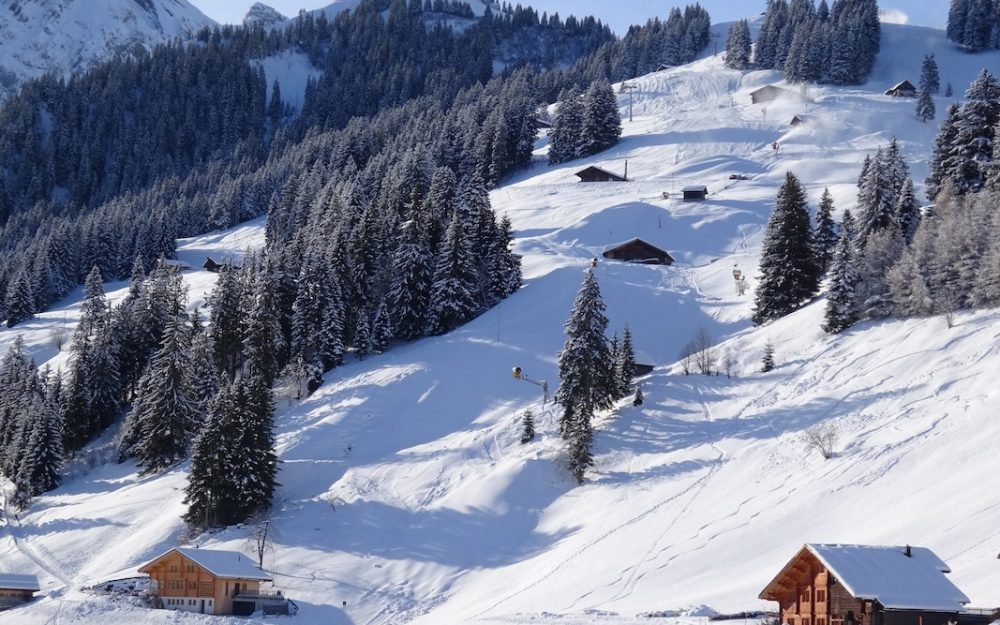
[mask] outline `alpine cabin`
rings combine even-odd
[[[906,80],[904,80],[884,92],[884,95],[887,95],[895,97],[916,97],[917,93],[916,89],[913,84]]]
[[[620,176],[616,174],[595,166],[590,166],[574,174],[580,178],[582,182],[626,182],[626,176]]]
[[[0,611],[10,609],[31,601],[35,592],[40,590],[38,579],[33,575],[0,573]]]
[[[783,625],[944,625],[960,623],[960,614],[969,600],[944,574],[951,572],[946,564],[927,548],[904,546],[881,546],[826,544],[805,544],[760,594],[759,598],[779,603],[779,618]]]
[[[750,93],[751,101],[754,104],[769,102],[780,99],[793,98],[798,99],[801,97],[795,92],[772,85],[766,85],[755,90]]]
[[[602,253],[603,257],[608,259],[645,264],[670,265],[675,261],[666,251],[638,238],[636,238],[609,248]]]
[[[271,582],[272,578],[258,567],[252,559],[238,552],[181,547],[170,550],[139,568],[138,572],[150,575],[149,593],[154,599],[154,607],[215,615],[237,615],[246,616],[260,610],[276,612],[265,608],[279,606],[287,613],[289,601],[278,591],[262,591],[261,582]]]
[[[691,186],[686,186],[682,189],[683,201],[701,201],[705,200],[708,194],[707,186],[703,185],[689,185]]]

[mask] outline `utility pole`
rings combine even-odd
[[[620,89],[622,91],[627,91],[629,94],[629,122],[633,122],[633,91],[639,87],[635,84],[622,82]]]

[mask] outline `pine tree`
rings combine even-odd
[[[750,65],[751,43],[751,37],[749,25],[745,18],[736,22],[730,29],[727,38],[726,46],[725,50],[726,54],[725,62],[727,67],[739,70],[747,69]]]
[[[948,82],[945,87],[944,96],[948,98],[949,98],[953,96],[953,90],[952,86],[950,82]]]
[[[830,265],[838,240],[835,223],[832,214],[834,206],[832,196],[827,188],[825,188],[817,210],[814,240],[814,255],[819,266],[821,273],[825,275]]]
[[[416,222],[411,220],[403,225],[401,239],[392,259],[393,277],[388,296],[389,307],[393,321],[394,335],[404,340],[412,340],[422,336],[427,326],[427,311],[432,281],[432,268],[428,253],[419,235]]]
[[[810,218],[806,205],[805,194],[798,180],[792,173],[788,171],[785,181],[779,190],[765,234],[753,316],[753,322],[758,325],[783,316],[795,310],[817,292],[820,275],[819,267],[814,256]]]
[[[550,132],[549,163],[556,164],[575,159],[581,152],[580,147],[585,113],[583,103],[578,92],[574,88],[560,94],[557,106],[555,121]]]
[[[241,366],[243,335],[243,312],[241,305],[244,294],[244,288],[239,278],[239,269],[228,263],[220,269],[218,281],[210,299],[210,332],[215,353],[216,367],[222,373],[231,378]]]
[[[579,147],[580,155],[588,155],[597,153],[615,145],[620,139],[622,127],[618,109],[617,99],[611,85],[605,80],[598,80],[591,84],[584,96],[583,105],[583,119],[581,129]]]
[[[608,322],[598,284],[592,270],[588,270],[585,279],[577,296],[570,317],[565,326],[567,339],[559,355],[560,385],[554,400],[564,408],[560,422],[561,435],[569,443],[569,456],[568,467],[576,479],[581,483],[587,467],[592,464],[592,418],[597,410],[610,408],[616,392],[613,371],[613,364],[607,338],[605,334]]]
[[[479,310],[475,299],[477,275],[475,268],[475,262],[461,211],[455,211],[436,263],[432,285],[428,314],[428,332],[432,334],[442,334],[452,330],[472,317]]]
[[[639,406],[643,404],[644,398],[641,386],[637,386],[636,389],[633,400],[633,406]]]
[[[830,270],[831,278],[830,287],[828,292],[823,330],[829,333],[838,333],[852,326],[857,320],[857,305],[855,291],[859,278],[855,264],[853,245],[850,232],[845,230],[840,237],[833,259],[833,263]]]
[[[357,325],[355,329],[353,344],[355,357],[360,360],[364,360],[372,350],[371,348],[372,340],[371,324],[369,321],[368,314],[361,310],[357,317]]]
[[[919,120],[925,123],[935,118],[936,114],[936,108],[930,92],[926,89],[922,89],[918,98],[916,105],[916,115]]]
[[[18,499],[25,503],[30,498],[55,488],[60,484],[63,459],[61,422],[58,413],[39,395],[35,395],[26,416],[26,446],[21,454],[17,472],[13,480],[18,488]]]
[[[536,432],[535,433],[534,418],[530,409],[527,409],[522,418],[522,434],[520,440],[521,444],[525,444],[534,439]]]
[[[925,54],[922,64],[919,85],[921,92],[928,92],[928,94],[935,94],[939,92],[940,88],[940,78],[937,64],[933,54]]]
[[[766,373],[774,369],[775,365],[774,356],[774,348],[769,339],[765,345],[762,357],[762,372]]]
[[[912,180],[907,178],[899,197],[895,210],[895,219],[896,225],[906,245],[910,244],[921,220],[919,206],[915,194]]]
[[[893,192],[893,177],[888,165],[888,160],[880,149],[878,149],[867,170],[858,195],[858,208],[860,215],[856,237],[856,243],[860,248],[864,248],[870,236],[894,224],[894,214],[896,198]]]
[[[34,302],[35,296],[33,286],[25,269],[21,268],[15,275],[8,285],[5,298],[2,307],[6,314],[6,323],[8,327],[12,327],[23,321],[30,319],[34,316]]]
[[[192,363],[190,357],[190,334],[180,319],[170,321],[165,329],[163,341],[141,382],[132,410],[122,434],[123,440],[134,444],[120,447],[120,455],[134,455],[143,473],[154,473],[162,471],[187,456],[189,441],[196,435],[200,420],[192,386]]]
[[[925,182],[927,198],[933,202],[944,184],[949,180],[953,180],[957,173],[952,156],[952,151],[955,146],[959,121],[961,114],[961,106],[954,104],[949,107],[945,118],[935,139],[929,166],[929,172]]]
[[[635,356],[631,332],[628,326],[626,325],[623,332],[621,346],[617,353],[617,357],[615,361],[615,375],[617,379],[619,397],[625,397],[630,391],[635,371]]]

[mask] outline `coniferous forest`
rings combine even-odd
[[[439,2],[368,0],[331,20],[302,13],[287,29],[224,27],[202,31],[192,43],[178,42],[110,62],[67,80],[50,76],[30,83],[0,110],[0,309],[0,317],[14,327],[84,283],[83,317],[72,339],[67,370],[37,372],[20,345],[5,356],[0,414],[0,469],[17,484],[20,504],[57,484],[64,457],[77,454],[114,427],[118,459],[134,458],[143,473],[156,473],[192,457],[187,520],[194,525],[234,524],[267,507],[277,482],[272,429],[275,391],[301,397],[320,385],[322,373],[345,361],[384,351],[394,343],[450,331],[512,294],[521,285],[520,258],[511,251],[511,223],[494,215],[487,192],[510,172],[528,165],[536,136],[537,110],[563,92],[585,92],[593,102],[573,146],[577,154],[591,154],[616,142],[620,128],[608,80],[643,72],[654,59],[685,63],[708,43],[708,14],[697,5],[632,30],[620,41],[595,19],[576,20],[507,6],[454,30],[445,18],[469,18],[467,5]],[[267,214],[266,248],[222,269],[207,318],[187,312],[186,288],[176,268],[168,263],[178,238],[227,227]],[[305,56],[323,75],[308,82],[300,112],[283,101],[278,83],[267,85],[259,60],[287,51]],[[546,38],[555,54],[516,53],[518,37]],[[114,305],[104,296],[105,281],[129,279],[128,296]],[[243,474],[221,469],[247,466]]]

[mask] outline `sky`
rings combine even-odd
[[[513,3],[529,4],[539,11],[557,12],[564,17],[569,14],[582,15],[592,14],[608,24],[620,35],[633,23],[642,23],[648,18],[657,15],[665,16],[670,6],[682,6],[695,0],[616,0],[612,2],[605,0],[513,0]],[[880,4],[887,21],[943,28],[946,22],[949,0],[883,0]],[[746,17],[764,11],[766,0],[700,0],[700,4],[708,10],[714,22],[724,22]],[[227,23],[239,23],[254,0],[189,0],[215,21]],[[332,4],[332,0],[266,0],[268,4],[288,16],[297,15],[299,8],[314,9]]]

